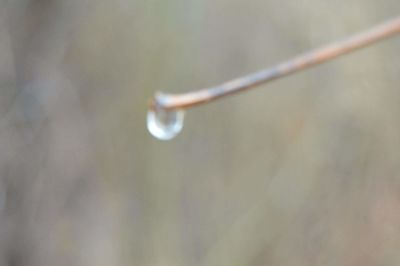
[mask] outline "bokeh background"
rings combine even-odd
[[[267,67],[299,53],[359,31],[399,14],[399,0],[338,0],[332,1],[310,0],[287,1],[269,0],[115,0],[0,0],[0,265],[74,265],[225,266],[400,265],[400,59],[400,38],[394,38],[315,68],[269,84],[252,91],[191,110],[187,113],[184,131],[175,139],[165,143],[148,135],[145,124],[148,99],[157,91],[185,92],[213,85]]]

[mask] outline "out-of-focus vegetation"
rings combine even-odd
[[[148,98],[156,91],[184,92],[209,86],[268,66],[301,52],[361,30],[399,14],[399,0],[278,1],[208,0],[201,1],[163,0],[116,1],[96,0],[1,0],[0,8],[0,265],[24,265],[174,265],[225,266],[400,265],[400,91],[400,38],[395,38],[321,66],[267,85],[253,91],[188,111],[184,132],[171,142],[159,142],[146,132],[145,119]]]

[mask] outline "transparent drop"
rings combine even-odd
[[[175,110],[169,111],[162,109],[158,109],[156,110],[149,110],[147,117],[147,127],[150,133],[156,138],[162,140],[169,140],[173,138],[180,133],[183,127],[184,115],[184,110]]]

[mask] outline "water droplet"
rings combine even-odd
[[[152,135],[158,139],[163,140],[169,140],[173,138],[178,134],[179,134],[183,127],[184,115],[184,110],[175,110],[169,111],[162,109],[157,109],[155,110],[149,110],[147,117],[147,127],[149,131]]]

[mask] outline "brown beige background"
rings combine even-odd
[[[400,38],[395,38],[327,64],[261,87],[257,90],[188,111],[183,133],[171,142],[162,142],[150,137],[145,128],[146,104],[155,91],[184,92],[213,85],[267,67],[301,52],[361,30],[399,14],[400,1],[344,0],[329,1],[313,0],[284,1],[272,0],[206,0],[202,1],[164,0],[0,0],[0,265],[78,265],[221,266],[400,265],[400,91]]]

